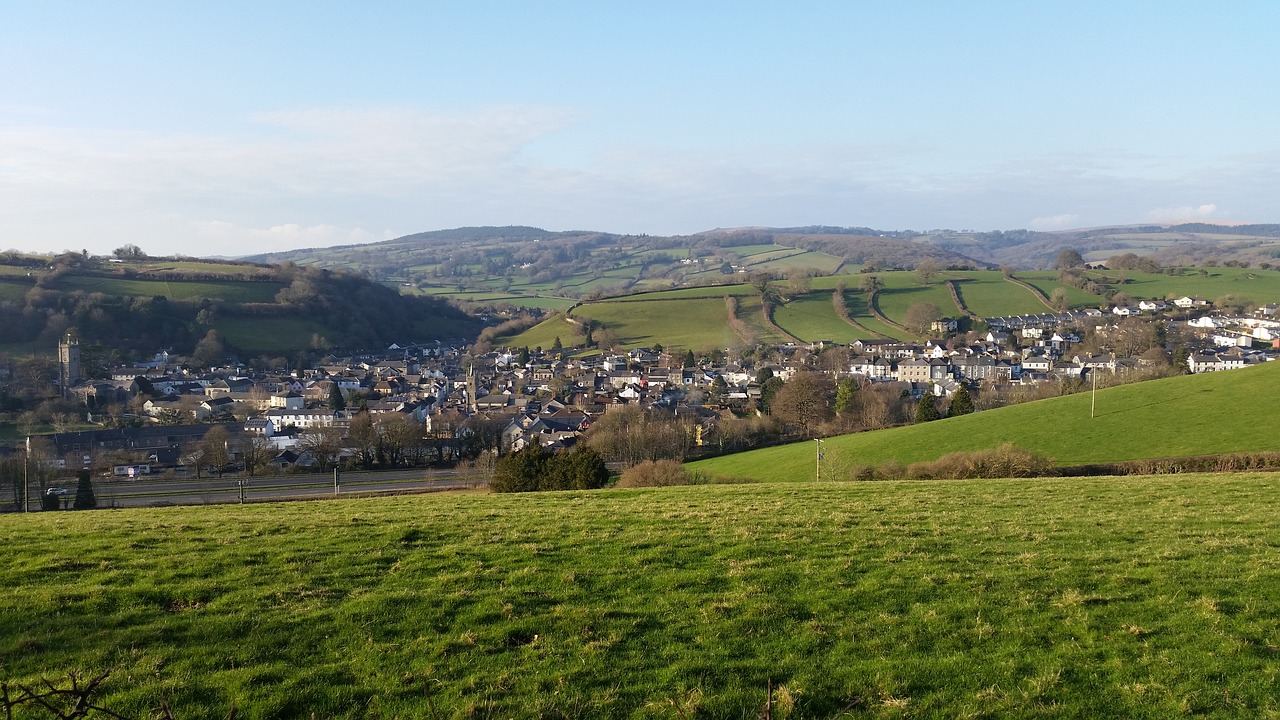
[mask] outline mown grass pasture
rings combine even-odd
[[[1128,282],[1114,286],[1134,297],[1162,299],[1187,295],[1203,297],[1211,301],[1230,295],[1258,304],[1275,303],[1280,302],[1280,271],[1255,268],[1214,267],[1198,269],[1185,268],[1177,270],[1178,276],[1125,270],[1124,277]],[[1089,274],[1099,280],[1118,277],[1117,271],[1102,271]]]
[[[1272,420],[1274,388],[1280,383],[1280,362],[1238,370],[1149,381],[1099,390],[1096,399],[1096,417],[1091,417],[1092,394],[1088,392],[995,409],[939,421],[824,439],[826,472],[840,479],[854,467],[892,461],[904,464],[933,459],[952,452],[993,449],[1005,442],[1053,458],[1060,465],[1066,465],[1239,452],[1277,450]],[[772,481],[813,477],[816,451],[811,441],[740,453],[692,463],[691,468],[713,474]]]
[[[942,277],[956,280],[961,298],[966,308],[979,317],[990,317],[1006,315],[1040,313],[1047,312],[1049,308],[1030,291],[1005,279],[1000,272],[969,271],[962,273],[946,273]]]
[[[312,346],[317,336],[332,342],[339,336],[332,330],[316,322],[293,318],[253,317],[223,317],[216,320],[216,327],[226,341],[237,347],[253,352],[274,352],[287,353]]]
[[[260,281],[203,281],[181,280],[142,280],[112,277],[81,275],[69,275],[58,280],[58,287],[67,290],[82,290],[86,292],[97,292],[109,295],[122,295],[146,297],[163,296],[173,300],[206,299],[220,299],[228,302],[243,303],[270,303],[284,286],[279,283]]]
[[[0,677],[29,684],[77,670],[113,670],[102,704],[127,716],[147,716],[164,701],[178,717],[222,717],[234,705],[244,717],[760,717],[768,706],[772,717],[1259,717],[1280,712],[1280,596],[1273,509],[1280,500],[1280,475],[1240,474],[1114,479],[738,485],[543,494],[539,496],[440,495],[276,505],[49,513],[0,518],[7,561],[0,568]]]
[[[833,304],[831,292],[815,291],[795,298],[788,302],[777,307],[774,313],[774,322],[785,331],[806,341],[827,340],[846,344],[858,339],[869,339],[877,337],[874,333],[862,330],[844,321],[837,313]],[[858,297],[849,297],[846,302],[860,302]]]

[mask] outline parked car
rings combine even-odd
[[[72,488],[58,487],[51,487],[46,490],[46,494],[56,496],[60,496],[72,494],[75,492]]]

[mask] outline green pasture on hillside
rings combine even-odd
[[[847,344],[858,339],[871,339],[879,336],[866,331],[860,330],[846,322],[836,313],[832,299],[832,293],[827,291],[815,291],[795,298],[776,308],[774,315],[775,323],[783,329],[807,342],[826,340]],[[859,302],[861,298],[851,297],[848,302]]]
[[[247,351],[260,352],[288,352],[311,347],[313,335],[318,335],[328,340],[332,344],[337,344],[342,337],[319,323],[291,318],[257,317],[222,317],[215,322],[216,327],[227,343]]]
[[[1274,420],[1276,387],[1280,387],[1280,361],[1252,368],[1150,381],[1098,390],[1095,417],[1090,418],[1092,397],[1090,391],[911,426],[825,438],[827,469],[836,479],[847,475],[852,468],[894,461],[905,464],[934,459],[952,452],[993,449],[1005,442],[1050,457],[1065,465],[1278,449]],[[809,441],[720,457],[690,464],[693,469],[721,475],[775,481],[812,477],[815,463],[814,443]]]
[[[769,344],[779,344],[793,341],[766,324],[763,308],[763,303],[758,295],[748,295],[737,298],[737,317],[747,325],[755,335],[758,342]],[[733,345],[741,344],[741,340],[736,340]]]
[[[138,262],[127,262],[124,267],[135,268],[143,272],[158,273],[192,274],[242,276],[262,276],[272,274],[273,270],[267,267],[250,265],[233,265],[197,260],[174,260],[155,259]]]
[[[669,347],[691,348],[697,351],[734,346],[741,343],[728,325],[726,304],[723,297],[682,300],[656,300],[629,302],[603,302],[581,307],[574,312],[575,317],[589,317],[597,321],[616,335],[625,347],[651,346],[657,342]],[[755,318],[748,317],[752,312],[746,305],[751,298],[740,298],[739,314],[749,321],[758,320],[759,310],[758,299],[755,306]]]
[[[963,315],[955,303],[946,285],[940,281],[926,286],[917,284],[894,287],[887,287],[876,295],[878,307],[884,315],[899,323],[904,323],[910,307],[918,303],[931,303],[937,306],[944,316],[955,318]]]
[[[25,278],[15,277],[0,277],[0,299],[21,301],[25,296],[34,286],[34,281]]]
[[[238,303],[272,303],[277,293],[285,286],[276,282],[231,281],[135,280],[94,276],[79,276],[71,275],[59,279],[57,283],[61,289],[103,293],[109,295],[126,295],[147,297],[164,296],[172,300],[215,298]]]
[[[1072,308],[1098,307],[1106,303],[1105,299],[1099,296],[1071,286],[1065,285],[1058,280],[1058,273],[1054,271],[1018,271],[1013,276],[1023,281],[1042,291],[1046,297],[1050,297],[1055,289],[1061,288],[1066,292],[1069,305]],[[997,313],[1002,315],[1007,313]]]
[[[1227,295],[1234,295],[1258,304],[1280,303],[1280,271],[1255,268],[1216,267],[1203,269],[1208,273],[1207,277],[1200,276],[1198,269],[1182,269],[1178,276],[1130,271],[1125,271],[1124,275],[1129,282],[1114,287],[1136,298],[1162,299],[1187,295],[1203,297],[1211,301]],[[1096,278],[1119,276],[1118,271],[1101,271],[1089,274]]]
[[[554,344],[555,338],[560,337],[563,348],[573,347],[581,344],[582,337],[577,326],[568,321],[561,315],[557,314],[520,333],[513,335],[499,337],[495,341],[495,345],[518,347],[524,347],[550,349]]]
[[[822,273],[830,273],[835,271],[843,262],[842,258],[818,252],[798,250],[793,250],[787,254],[782,254],[765,261],[757,261],[753,256],[750,268],[753,272],[766,270],[784,274],[800,270],[815,270]]]
[[[969,271],[965,272],[947,272],[944,277],[956,280],[961,297],[966,307],[974,314],[983,317],[1047,312],[1048,308],[1030,291],[1005,279],[1000,272],[988,271]]]
[[[6,562],[0,565],[0,679],[32,684],[74,671],[113,671],[100,703],[127,717],[151,717],[163,701],[179,718],[224,717],[234,705],[242,717],[411,718],[445,717],[750,718],[768,714],[775,718],[1027,717],[1064,718],[1268,717],[1279,713],[1280,567],[1276,561],[1280,475],[1242,474],[1149,478],[713,486],[515,496],[443,495],[250,506],[170,508],[0,516]]]

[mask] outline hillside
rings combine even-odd
[[[502,292],[486,301],[519,305],[528,297],[611,295],[689,285],[720,284],[737,272],[804,273],[826,275],[870,263],[879,268],[909,268],[927,257],[943,266],[978,267],[981,263],[942,248],[933,248],[898,237],[871,235],[831,228],[795,229],[758,228],[718,230],[687,236],[624,235],[590,231],[552,232],[530,227],[478,227],[419,233],[367,245],[307,249],[249,257],[256,262],[294,262],[301,265],[357,270],[379,280],[406,283],[426,292]]]
[[[1279,475],[1244,475],[1112,479],[746,485],[512,495],[441,495],[274,505],[45,513],[0,518],[6,561],[0,568],[0,680],[34,683],[76,670],[112,671],[100,703],[127,717],[150,717],[163,700],[177,717],[225,717],[233,705],[242,717],[762,717],[791,718],[892,717],[1264,717],[1278,712],[1273,666],[1280,625],[1274,508],[1280,501]]]
[[[383,347],[388,343],[475,336],[481,324],[439,299],[407,296],[354,275],[286,265],[268,267],[249,263],[145,258],[109,262],[75,253],[49,258],[0,257],[0,312],[7,320],[0,325],[0,351],[28,352],[51,348],[67,331],[74,331],[85,346],[99,353],[115,352],[124,357],[154,353],[160,347],[187,354],[211,330],[218,332],[229,349],[246,353],[282,352],[338,346],[354,348]]]
[[[1185,223],[1169,225],[1141,225],[1094,228],[1053,232],[1039,232],[1023,230],[984,232],[935,231],[912,237],[916,241],[967,255],[984,262],[1024,269],[1052,266],[1056,254],[1064,247],[1076,248],[1090,261],[1103,261],[1112,256],[1130,253],[1152,258],[1163,265],[1201,265],[1209,262],[1226,263],[1275,264],[1280,255],[1280,225],[1270,224],[1244,225],[1218,225],[1206,223]]]
[[[1280,385],[1280,362],[1239,370],[1150,381],[1098,390],[1096,400],[1096,417],[1090,418],[1092,395],[1088,392],[991,410],[922,424],[824,439],[824,473],[841,480],[853,467],[895,461],[905,464],[937,458],[948,453],[994,448],[1005,442],[1054,458],[1061,466],[1128,460],[1251,451],[1276,451],[1273,417],[1275,388]],[[691,463],[690,469],[715,474],[764,480],[793,480],[813,477],[816,451],[812,441],[753,451]]]

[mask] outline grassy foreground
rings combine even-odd
[[[824,478],[845,479],[852,467],[896,461],[905,464],[938,458],[949,453],[997,448],[1003,442],[1053,458],[1061,466],[1129,460],[1276,450],[1276,437],[1272,420],[1274,389],[1280,381],[1280,362],[1270,362],[1255,367],[1191,376],[1179,376],[1098,390],[1092,417],[1093,397],[1089,391],[931,422],[824,439]],[[718,457],[689,463],[691,469],[717,475],[773,481],[813,478],[815,471],[815,444],[807,441]]]
[[[135,716],[167,699],[181,718],[221,716],[234,701],[244,717],[566,717],[757,717],[772,682],[774,717],[1166,717],[1183,714],[1254,717],[1280,712],[1280,554],[1274,508],[1280,501],[1280,476],[1240,474],[1113,479],[711,486],[526,496],[446,495],[274,505],[39,514],[1,517],[0,678],[28,680],[74,670],[114,668],[106,706]]]

